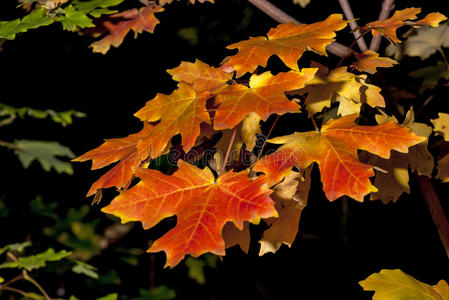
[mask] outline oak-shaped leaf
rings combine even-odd
[[[160,155],[166,147],[174,135],[181,134],[182,138],[182,145],[185,152],[188,152],[195,144],[196,139],[200,134],[200,123],[210,124],[211,120],[206,108],[206,101],[212,96],[208,91],[200,92],[196,92],[193,86],[184,82],[180,82],[178,89],[169,95],[159,93],[152,99],[146,103],[147,104],[134,115],[142,121],[156,122],[160,121],[154,128],[150,135],[142,141],[138,148],[142,149],[148,145],[152,145],[148,149],[151,159]]]
[[[194,63],[187,62],[183,62],[177,67],[166,71],[172,76],[173,80],[180,82],[183,81],[193,85],[193,88],[198,92],[206,91],[210,91],[218,88],[224,85],[230,79],[228,74],[222,71],[222,69],[209,66],[209,65],[197,59],[196,59]]]
[[[233,222],[237,228],[242,229],[244,221],[258,223],[261,218],[273,217],[277,215],[273,202],[269,197],[270,191],[266,186],[264,176],[251,179],[246,171],[237,173],[229,172],[216,179],[209,168],[200,169],[181,160],[178,162],[179,170],[172,175],[168,176],[158,171],[138,168],[135,173],[141,180],[138,184],[128,190],[122,192],[107,206],[101,210],[121,218],[122,222],[140,221],[145,229],[151,228],[164,219],[173,215],[177,215],[177,225],[154,243],[147,252],[154,252],[165,251],[167,256],[166,266],[172,267],[179,263],[187,253],[195,257],[210,251],[217,255],[225,255],[225,243],[222,236],[223,226],[228,222]]]
[[[144,31],[151,33],[153,33],[155,28],[159,21],[154,14],[165,10],[159,6],[154,7],[150,5],[139,9],[135,8],[118,13],[110,16],[110,20],[118,19],[118,23],[114,23],[111,21],[106,21],[103,26],[109,31],[105,37],[98,41],[94,42],[91,46],[93,48],[93,52],[98,52],[104,54],[108,52],[111,46],[115,47],[119,47],[128,33],[132,30],[135,34],[135,37]]]
[[[92,170],[99,169],[109,165],[113,163],[118,162],[115,166],[97,180],[91,187],[86,196],[88,196],[95,194],[97,190],[114,186],[119,189],[124,188],[129,185],[133,175],[133,168],[139,166],[148,156],[148,152],[146,149],[140,150],[136,146],[151,133],[154,127],[149,124],[145,124],[143,129],[136,133],[123,138],[108,139],[100,146],[72,160],[74,161],[81,162],[92,160]]]
[[[52,261],[58,261],[72,254],[70,252],[63,250],[55,252],[51,247],[44,252],[34,255],[22,257],[19,257],[17,261],[7,262],[0,265],[0,269],[5,268],[13,268],[26,269],[27,271],[31,271],[38,268],[45,267],[47,262]]]
[[[225,59],[222,69],[228,72],[236,71],[236,78],[240,77],[248,72],[252,73],[259,65],[265,67],[269,58],[273,55],[277,55],[289,68],[298,71],[297,61],[305,51],[310,50],[322,55],[326,55],[326,46],[333,42],[336,35],[336,31],[342,30],[350,22],[343,20],[342,14],[332,14],[325,20],[311,24],[306,24],[296,25],[292,23],[281,24],[267,32],[267,37],[262,36],[258,37],[253,37],[247,40],[232,44],[227,47],[229,49],[239,49],[238,53]]]
[[[347,67],[343,66],[329,71],[328,67],[318,64],[319,70],[313,79],[307,82],[305,87],[296,93],[303,95],[307,94],[305,102],[307,110],[310,115],[321,112],[325,107],[330,107],[332,102],[335,101],[341,102],[337,113],[343,116],[355,113],[359,113],[362,103],[366,103],[372,107],[385,107],[385,102],[383,97],[380,93],[381,89],[376,86],[366,82],[367,75],[357,75],[347,71]]]
[[[432,300],[447,300],[447,297],[442,297],[444,291],[447,285],[444,281],[440,281],[435,287],[420,281],[398,269],[392,270],[384,269],[377,273],[372,274],[367,278],[359,282],[359,283],[365,291],[374,291],[373,300],[386,300],[409,299]]]
[[[363,201],[363,196],[378,190],[371,183],[369,178],[374,175],[373,166],[359,162],[357,150],[364,150],[384,158],[389,158],[391,150],[406,153],[409,147],[422,142],[425,138],[413,134],[406,128],[390,122],[374,126],[361,126],[354,123],[358,115],[354,114],[335,120],[330,120],[322,126],[321,131],[297,132],[291,135],[274,138],[268,141],[275,144],[283,144],[275,153],[263,157],[255,166],[253,170],[265,172],[268,184],[274,185],[292,172],[292,167],[296,166],[300,169],[304,169],[314,162],[318,163],[321,174],[321,180],[323,184],[323,189],[328,199],[332,201],[341,196],[346,195],[358,201]]]
[[[372,74],[376,73],[378,68],[382,67],[383,68],[387,68],[391,67],[396,64],[398,64],[398,62],[392,59],[385,57],[379,57],[379,55],[376,51],[368,50],[362,53],[355,53],[354,56],[358,60],[350,65],[361,72],[366,72]]]
[[[427,15],[423,19],[416,21],[410,21],[417,19],[416,15],[420,13],[422,9],[413,7],[400,10],[394,12],[393,16],[384,20],[380,20],[371,22],[360,28],[363,30],[370,30],[374,36],[381,34],[394,43],[401,43],[396,34],[396,30],[401,27],[405,25],[420,26],[425,26],[438,27],[439,23],[447,19],[445,16],[439,13],[431,13]]]
[[[215,114],[214,128],[218,130],[232,128],[239,124],[249,113],[254,112],[265,122],[271,114],[275,114],[282,115],[286,113],[295,113],[299,112],[300,106],[286,97],[285,92],[302,88],[306,82],[312,79],[317,69],[315,68],[303,68],[300,72],[292,71],[280,73],[274,76],[268,71],[259,75],[253,74],[249,81],[249,87],[242,84],[228,85],[215,92],[216,96],[215,103],[218,107]]]

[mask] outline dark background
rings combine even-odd
[[[104,138],[121,137],[138,130],[140,123],[132,115],[158,92],[170,93],[176,85],[164,70],[178,66],[181,61],[192,61],[196,58],[215,66],[227,55],[233,54],[225,46],[252,36],[262,35],[278,24],[246,1],[216,0],[216,4],[185,5],[184,1],[166,6],[166,11],[157,15],[161,22],[153,35],[145,33],[134,39],[130,33],[121,47],[111,49],[107,55],[93,54],[89,48],[93,38],[63,31],[57,24],[20,35],[16,40],[5,43],[0,54],[0,102],[18,107],[49,108],[59,111],[73,109],[85,112],[88,116],[65,128],[48,121],[21,120],[0,129],[1,140],[11,141],[16,138],[60,141],[79,155],[99,145]],[[253,242],[248,256],[233,247],[215,269],[206,268],[206,284],[201,286],[187,277],[187,268],[181,264],[173,269],[163,269],[165,259],[163,254],[139,256],[139,266],[131,266],[118,262],[110,248],[90,262],[102,272],[115,269],[122,282],[120,286],[85,289],[76,279],[67,283],[69,291],[75,291],[80,299],[92,299],[107,292],[117,292],[122,295],[136,295],[139,288],[148,288],[152,271],[156,284],[164,284],[176,290],[179,299],[370,299],[371,293],[362,292],[358,282],[374,272],[398,268],[422,281],[433,284],[442,278],[449,280],[449,262],[418,186],[411,180],[411,195],[403,195],[397,203],[385,205],[378,201],[361,203],[340,199],[332,203],[325,200],[316,168],[308,205],[301,218],[299,236],[291,248],[284,246],[276,253],[258,257],[258,243],[263,230],[253,227]],[[1,149],[1,192],[7,205],[18,212],[12,218],[0,219],[0,245],[21,241],[28,237],[58,248],[58,244],[42,237],[42,226],[27,212],[29,200],[39,194],[49,201],[58,202],[61,213],[69,207],[80,207],[91,202],[84,197],[90,184],[105,171],[89,171],[89,163],[74,164],[75,174],[71,176],[43,172],[36,162],[26,171],[12,152]],[[299,20],[309,23],[325,19],[329,14],[342,12],[337,1],[313,0],[306,10],[285,0],[274,2]],[[394,85],[405,86],[411,83],[406,71],[428,65],[415,58],[405,58],[400,67],[384,72],[385,79]],[[161,235],[161,227],[144,232],[139,224],[117,245],[147,249],[148,241]],[[352,1],[354,14],[362,25],[377,18],[382,1]],[[437,1],[395,1],[398,9],[414,6],[423,7],[423,15],[436,10],[449,15],[448,7],[438,6]],[[12,0],[4,0],[0,5],[0,20],[9,20],[23,15]],[[194,46],[178,35],[179,28],[198,27],[198,43]],[[300,66],[307,66],[311,58],[333,67],[339,59],[331,55],[327,58],[308,53],[300,61]],[[309,130],[291,118],[277,124],[278,134],[293,130]],[[449,112],[441,108],[445,97],[441,96],[422,113],[427,118],[435,118],[438,111]],[[101,220],[99,229],[113,222],[94,205],[88,218]],[[444,207],[448,211],[446,186],[434,181]],[[338,40],[347,45],[353,41],[348,29],[338,34]],[[100,206],[106,205],[114,194],[107,191]],[[50,280],[46,284],[51,294],[58,285]],[[271,58],[269,63],[278,66],[278,58]],[[140,6],[139,2],[129,0],[130,6]],[[268,119],[265,132],[274,120]]]

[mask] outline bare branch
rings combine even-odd
[[[347,20],[353,20],[355,21],[350,22],[349,24],[351,29],[352,29],[355,40],[356,39],[359,49],[363,52],[367,50],[368,50],[368,48],[359,28],[354,16],[350,5],[348,1],[349,0],[339,0],[340,5],[344,13]]]
[[[281,23],[287,23],[291,22],[297,24],[302,24],[299,21],[287,14],[283,11],[266,0],[247,0],[251,3],[273,19]],[[327,51],[337,56],[342,57],[352,53],[354,51],[347,47],[337,42],[333,42],[327,46]]]
[[[394,2],[394,0],[384,0],[380,14],[378,20],[380,21],[385,19],[388,18],[388,17],[390,13],[393,8]],[[370,50],[376,51],[379,49],[382,37],[381,35],[377,35],[372,38],[370,45]]]

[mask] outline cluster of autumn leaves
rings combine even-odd
[[[367,82],[367,76],[349,72],[347,66],[329,70],[322,64],[300,69],[297,62],[306,50],[326,56],[326,46],[333,42],[337,32],[349,24],[340,14],[333,14],[323,21],[308,25],[282,24],[270,30],[266,36],[251,38],[227,47],[238,50],[237,54],[226,58],[219,69],[197,60],[193,63],[184,62],[168,72],[179,86],[171,95],[158,94],[134,115],[142,121],[143,129],[126,137],[107,140],[101,145],[74,160],[79,161],[92,160],[92,169],[99,169],[116,162],[114,167],[96,181],[89,190],[88,195],[99,194],[103,188],[115,187],[122,191],[103,211],[120,217],[123,222],[140,221],[145,229],[152,227],[165,218],[177,215],[177,225],[154,243],[148,252],[166,251],[168,266],[175,266],[187,254],[198,256],[206,252],[225,256],[225,248],[237,244],[244,250],[248,250],[249,240],[248,222],[257,224],[262,219],[271,226],[262,237],[260,254],[276,251],[283,244],[290,246],[295,238],[302,209],[307,205],[311,165],[316,162],[319,168],[324,191],[330,202],[344,195],[361,202],[368,193],[383,193],[376,188],[379,175],[373,185],[370,181],[377,161],[389,159],[391,151],[408,158],[408,164],[416,164],[411,155],[420,155],[427,150],[426,137],[430,134],[414,122],[412,110],[403,125],[387,115],[378,115],[376,126],[361,126],[355,123],[363,103],[375,108],[385,107],[385,100],[380,93],[380,88]],[[332,102],[339,102],[338,113],[342,118],[330,119],[317,130],[272,138],[268,142],[281,145],[277,151],[263,157],[245,170],[238,172],[229,169],[228,150],[234,149],[240,152],[243,144],[248,152],[254,148],[256,135],[261,133],[259,122],[274,114],[299,113],[301,107],[298,101],[289,99],[286,95],[305,97],[304,105],[310,118],[331,106]],[[224,137],[216,144],[217,152],[209,166],[202,169],[186,161],[178,160],[176,171],[170,175],[144,167],[152,160],[170,151],[172,137],[180,134],[183,151],[187,152],[219,132]],[[409,8],[397,12],[387,20],[368,23],[361,30],[371,30],[374,35],[380,34],[397,43],[396,29],[404,25],[421,26],[438,26],[446,17],[438,13],[432,13],[415,22],[420,9]],[[397,63],[393,60],[380,57],[373,50],[355,55],[356,61],[350,67],[362,72],[374,73],[378,67],[390,67]],[[266,67],[268,59],[275,54],[291,70],[274,75],[269,71],[257,73],[258,67]],[[358,150],[365,150],[367,155],[363,163],[359,157]],[[133,178],[138,178],[140,182],[130,187]],[[412,145],[417,150],[412,153],[408,151]],[[411,166],[417,169],[421,173],[421,166]]]

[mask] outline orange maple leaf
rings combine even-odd
[[[195,144],[195,140],[200,134],[200,124],[203,122],[211,125],[210,117],[206,109],[206,102],[211,96],[208,91],[197,93],[191,85],[184,82],[179,82],[179,88],[169,95],[162,94],[158,93],[155,98],[147,102],[145,106],[134,115],[142,121],[156,122],[160,120],[149,135],[139,143],[138,148],[143,150],[150,145],[148,149],[151,158],[155,158],[161,154],[174,135],[180,133],[182,137],[182,144],[185,152],[189,151]]]
[[[81,162],[92,160],[92,170],[99,169],[116,162],[119,161],[114,167],[98,179],[91,187],[86,196],[94,195],[97,190],[114,186],[120,189],[129,185],[133,175],[133,168],[139,166],[148,156],[148,152],[138,150],[137,147],[138,143],[152,132],[153,126],[146,123],[141,131],[123,138],[108,139],[100,146],[72,160],[74,161]]]
[[[335,120],[331,120],[322,126],[321,132],[313,131],[293,134],[272,139],[268,141],[277,144],[284,144],[274,153],[264,157],[255,165],[254,170],[264,172],[267,176],[268,184],[275,184],[290,173],[293,166],[304,169],[314,162],[318,163],[320,169],[324,192],[329,200],[333,201],[339,197],[345,195],[349,196],[358,201],[363,201],[364,196],[377,190],[371,183],[369,178],[374,175],[373,166],[361,163],[358,158],[357,149],[364,150],[384,158],[389,158],[391,150],[407,153],[409,147],[422,142],[425,138],[412,133],[406,128],[390,122],[375,126],[360,126],[354,123],[358,115],[354,114]]]
[[[223,69],[227,72],[237,71],[236,77],[240,77],[247,72],[254,72],[258,65],[265,67],[270,56],[276,55],[291,69],[298,71],[297,61],[307,49],[322,55],[326,55],[326,46],[334,41],[335,31],[345,28],[349,21],[344,21],[342,14],[332,14],[326,20],[308,25],[306,24],[296,25],[292,23],[285,24],[281,24],[269,31],[266,37],[256,37],[227,46],[228,49],[239,49],[238,53],[228,58],[223,65]]]
[[[109,18],[121,20],[117,23],[113,23],[108,21],[103,24],[110,33],[100,40],[95,42],[91,46],[94,52],[98,52],[104,54],[108,52],[111,46],[118,47],[121,45],[126,35],[132,30],[135,32],[135,37],[144,31],[151,33],[153,33],[155,28],[159,21],[154,14],[165,10],[159,6],[154,7],[150,5],[139,10],[136,8],[124,11],[111,16]]]
[[[372,50],[368,50],[362,53],[355,53],[354,56],[356,57],[357,61],[350,65],[355,68],[361,72],[367,72],[373,74],[377,72],[377,68],[381,67],[384,68],[392,67],[394,65],[399,63],[392,59],[385,57],[379,57],[378,53]]]
[[[229,79],[230,81],[229,74],[223,72],[221,68],[212,67],[205,63],[197,59],[196,59],[194,63],[187,62],[183,62],[177,67],[166,71],[172,76],[173,80],[180,82],[183,81],[193,85],[194,89],[198,92],[212,90],[216,89],[224,85]]]
[[[229,85],[216,92],[215,104],[219,105],[215,115],[214,127],[219,130],[234,127],[244,119],[249,113],[254,112],[260,116],[265,121],[271,114],[275,113],[281,115],[289,112],[293,113],[299,111],[300,106],[286,97],[285,92],[298,89],[303,87],[307,81],[312,79],[317,69],[315,68],[304,68],[299,72],[292,71],[278,74],[274,76],[268,71],[259,75],[253,74],[249,81],[249,87],[239,84],[233,85]]]
[[[222,235],[223,226],[228,222],[233,222],[241,231],[245,220],[256,224],[263,218],[277,216],[273,201],[268,197],[271,192],[266,186],[264,176],[251,179],[246,171],[238,173],[229,172],[215,179],[210,168],[200,169],[183,161],[179,161],[179,170],[170,176],[166,175],[158,171],[140,168],[136,170],[136,174],[141,180],[138,184],[123,192],[101,211],[120,217],[123,222],[140,221],[145,229],[151,228],[165,218],[177,215],[177,225],[151,246],[148,252],[154,252],[165,251],[167,256],[166,266],[172,267],[179,263],[187,253],[196,257],[207,252],[211,252],[217,255],[225,255],[225,245]]]
[[[373,36],[381,34],[394,43],[401,43],[396,34],[396,30],[401,27],[405,25],[409,25],[418,26],[427,25],[433,27],[438,27],[439,23],[447,19],[445,16],[439,13],[433,13],[429,14],[424,18],[420,20],[413,22],[409,21],[417,19],[416,15],[420,13],[422,9],[413,7],[400,10],[394,12],[393,16],[384,20],[371,22],[360,28],[363,30],[371,30]]]

